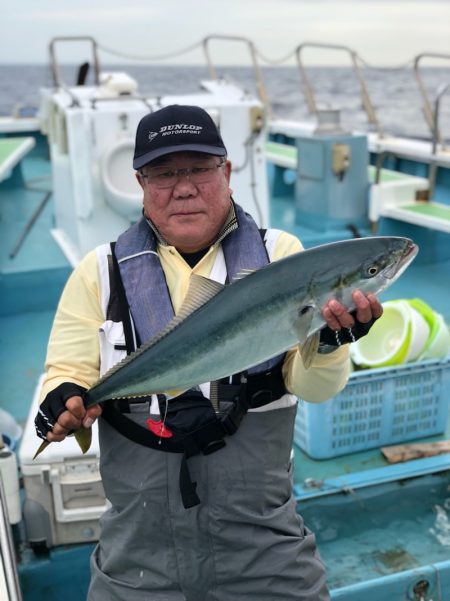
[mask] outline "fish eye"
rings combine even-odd
[[[379,267],[376,265],[372,265],[367,268],[367,275],[370,277],[376,276],[379,271]]]

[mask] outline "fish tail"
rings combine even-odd
[[[33,460],[35,460],[47,447],[50,443],[48,440],[44,440],[39,447],[36,452],[34,456],[33,455]]]
[[[81,428],[75,431],[75,437],[80,448],[84,455],[89,449],[91,445],[92,439],[92,428]]]
[[[89,449],[91,445],[92,439],[92,428],[81,428],[75,432],[75,437],[80,448],[84,455]],[[47,440],[44,440],[39,447],[33,457],[33,460],[37,458],[51,443]]]

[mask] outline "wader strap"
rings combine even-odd
[[[131,441],[146,447],[168,452],[182,453],[185,449],[181,441],[174,441],[170,438],[159,437],[151,432],[143,426],[136,423],[124,415],[118,408],[114,406],[114,401],[110,401],[103,404],[103,410],[101,416],[103,418],[122,435]]]
[[[180,467],[179,480],[180,492],[184,508],[187,509],[200,504],[200,500],[196,492],[196,483],[192,482],[188,467],[187,460],[190,455],[181,442],[173,442],[172,439],[159,438],[144,427],[139,425],[123,415],[112,403],[105,403],[103,407],[102,417],[110,425],[129,440],[133,442],[152,449],[170,452],[183,453]]]
[[[119,402],[110,402],[103,405],[102,417],[113,427],[130,441],[152,449],[169,452],[183,453],[179,478],[182,501],[185,508],[189,508],[199,504],[200,500],[195,490],[196,484],[191,480],[187,461],[190,457],[200,454],[208,455],[217,451],[225,446],[225,437],[233,435],[238,429],[249,408],[261,407],[281,397],[286,392],[282,375],[282,362],[271,370],[262,374],[249,375],[245,383],[237,385],[219,383],[218,392],[219,404],[221,411],[211,420],[192,431],[180,434],[171,438],[161,437],[130,419],[115,405]]]
[[[282,361],[268,371],[255,374],[247,374],[245,384],[229,384],[227,379],[220,380],[217,384],[217,394],[219,401],[228,401],[234,399],[238,396],[244,394],[248,408],[258,408],[268,404],[280,398],[287,393],[282,372],[284,356]]]
[[[117,300],[123,323],[126,351],[128,355],[136,349],[135,342],[128,303],[116,255],[115,254],[115,242],[111,242],[112,263],[113,271],[113,281],[115,286],[115,290],[117,294]]]
[[[186,509],[193,507],[200,504],[200,499],[196,492],[196,483],[192,482],[189,471],[187,463],[187,457],[185,452],[182,457],[181,466],[180,465],[179,483],[183,506]]]
[[[129,440],[152,449],[170,452],[183,453],[180,468],[179,482],[183,506],[189,508],[199,504],[200,500],[196,492],[196,483],[192,482],[189,472],[187,459],[197,454],[210,454],[225,446],[224,437],[233,435],[238,429],[243,418],[249,409],[263,406],[283,396],[286,392],[282,372],[283,356],[277,365],[264,372],[253,374],[245,374],[244,382],[237,385],[227,384],[227,378],[218,383],[218,398],[221,410],[216,419],[191,432],[172,438],[161,437],[130,419],[123,414],[127,407],[127,402],[118,403],[110,402],[104,404],[102,416],[110,425]],[[113,279],[117,296],[117,301],[122,317],[127,355],[136,349],[130,311],[115,251],[115,243],[111,243]],[[260,229],[261,238],[264,239],[265,231]]]

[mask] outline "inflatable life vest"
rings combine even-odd
[[[284,354],[251,369],[212,384],[220,408],[216,410],[202,389],[192,389],[175,398],[168,399],[163,395],[104,403],[102,417],[124,436],[135,443],[166,452],[183,453],[180,476],[180,488],[185,507],[190,507],[200,502],[190,479],[187,464],[187,458],[200,453],[207,455],[225,447],[225,438],[235,433],[248,410],[257,409],[287,396],[281,371]],[[102,374],[111,366],[104,363],[117,362],[126,353],[133,352],[137,346],[152,338],[172,319],[174,313],[162,267],[159,260],[155,234],[143,218],[118,238],[117,244],[112,244],[107,260],[108,282],[103,286],[110,290],[102,295],[106,311],[107,323],[111,324],[109,334],[114,331],[114,325],[123,324],[115,330],[123,331],[124,338],[102,355]],[[254,222],[239,206],[235,205],[238,228],[226,235],[221,244],[222,252],[216,261],[223,261],[222,274],[228,281],[244,269],[257,269],[271,261],[263,239],[272,240],[278,235],[274,230],[260,231]],[[151,416],[147,421],[147,429],[127,417],[136,403],[149,403]]]

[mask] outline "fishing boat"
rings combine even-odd
[[[342,127],[337,109],[318,106],[302,55],[311,44],[301,44],[295,51],[311,116],[305,123],[275,116],[264,85],[254,43],[242,38],[229,38],[247,43],[255,71],[258,94],[251,94],[232,82],[217,77],[208,47],[217,36],[210,36],[203,41],[210,74],[196,94],[142,96],[135,80],[123,72],[102,72],[95,40],[82,38],[92,46],[94,83],[86,86],[81,68],[76,86],[62,80],[56,50],[71,38],[52,39],[49,48],[54,87],[42,90],[38,116],[0,117],[0,247],[1,329],[3,340],[1,430],[6,444],[0,452],[2,478],[0,524],[0,598],[15,601],[78,601],[85,598],[89,579],[89,556],[98,537],[98,519],[108,505],[100,482],[96,437],[89,453],[82,457],[73,438],[49,447],[36,461],[31,460],[38,442],[33,425],[48,336],[59,295],[73,267],[90,248],[113,239],[140,215],[141,197],[130,167],[135,129],[140,118],[149,111],[172,103],[197,104],[205,108],[219,125],[233,165],[232,184],[236,200],[264,227],[277,227],[295,233],[307,247],[357,236],[398,235],[410,237],[420,246],[420,254],[405,274],[382,297],[382,301],[419,297],[450,323],[450,153],[439,125],[441,102],[450,87],[444,82],[431,99],[421,81],[421,65],[430,52],[414,58],[414,72],[423,96],[430,136],[425,140],[393,136],[381,128],[359,65],[359,56],[350,48],[317,44],[313,46],[349,54],[372,131],[363,132]],[[373,369],[354,370],[345,391],[324,405],[312,406],[300,400],[293,452],[294,488],[299,510],[314,533],[327,568],[332,598],[344,601],[443,601],[450,593],[449,455],[442,452],[391,464],[379,448],[406,442],[443,443],[450,438],[448,419],[450,358],[441,356]]]

